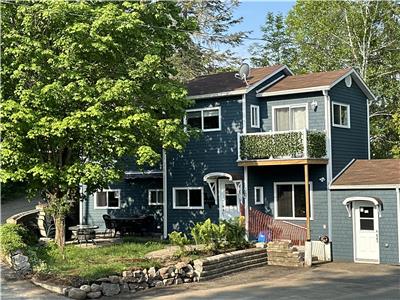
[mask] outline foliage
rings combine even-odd
[[[307,149],[308,153],[307,153],[309,158],[321,158],[326,157],[327,153],[326,152],[326,136],[325,132],[312,131],[308,131],[307,134]]]
[[[185,50],[190,38],[187,32],[197,27],[192,17],[183,17],[176,2],[158,1],[150,2],[37,1],[20,1],[16,2],[1,2],[2,18],[1,78],[7,78],[1,86],[1,149],[2,165],[0,176],[2,182],[24,181],[29,184],[28,189],[34,193],[38,191],[47,199],[56,221],[56,237],[63,225],[63,217],[73,203],[83,196],[79,192],[79,185],[85,185],[87,195],[107,186],[110,182],[119,179],[123,172],[117,162],[122,157],[134,157],[139,165],[155,165],[160,161],[161,149],[181,149],[189,138],[180,121],[189,102],[185,90],[178,81],[172,79],[178,72],[169,62],[177,52]]]
[[[4,224],[0,226],[0,250],[3,255],[8,255],[17,250],[23,250],[27,249],[28,245],[31,245],[35,243],[35,239],[22,225],[14,224]]]
[[[183,255],[186,251],[185,250],[185,246],[191,243],[190,242],[185,233],[174,231],[168,235],[170,240],[173,245],[179,246],[179,251],[178,256],[179,256]]]
[[[395,155],[400,143],[400,136],[396,130],[393,117],[398,110],[400,82],[399,78],[400,66],[400,25],[399,21],[400,7],[396,1],[353,1],[349,0],[341,1],[320,1],[298,0],[283,22],[279,16],[267,16],[264,34],[265,43],[261,45],[261,49],[273,49],[273,54],[266,51],[261,53],[267,57],[261,63],[276,63],[276,59],[280,59],[296,73],[327,71],[353,66],[378,98],[370,103],[370,115],[372,158],[383,158]],[[281,57],[274,56],[277,52]],[[252,61],[257,60],[257,55]]]
[[[225,239],[227,243],[227,247],[231,248],[240,249],[244,248],[249,244],[246,240],[246,236],[245,219],[242,215],[241,217],[238,217],[227,220],[221,220],[220,224],[224,224],[225,234]]]
[[[34,270],[42,274],[50,275],[51,277],[68,281],[73,280],[76,276],[86,280],[92,280],[111,275],[120,273],[125,270],[132,268],[148,268],[152,266],[160,267],[157,261],[146,259],[144,254],[164,248],[164,244],[153,241],[132,241],[113,245],[94,248],[83,248],[72,245],[66,246],[65,251],[66,260],[64,260],[60,251],[53,243],[43,246],[31,248],[35,255]]]
[[[241,23],[242,19],[234,17],[233,12],[235,8],[239,5],[239,1],[235,0],[230,0],[226,1],[220,0],[203,1],[193,0],[179,0],[178,4],[182,11],[183,16],[196,19],[198,26],[197,30],[191,34],[191,41],[186,49],[177,53],[173,58],[171,62],[179,69],[178,78],[182,81],[187,81],[198,76],[224,71],[229,71],[236,70],[241,60],[229,49],[242,43],[243,38],[247,36],[248,32],[238,31],[233,31],[232,26]],[[221,50],[222,46],[226,50]]]
[[[264,66],[280,64],[285,64],[291,61],[294,53],[294,48],[293,50],[290,36],[286,32],[287,28],[284,17],[281,13],[274,15],[271,11],[266,14],[265,24],[260,28],[263,33],[262,37],[264,41],[262,44],[258,43],[253,44],[250,49],[251,59],[251,63],[256,66]]]

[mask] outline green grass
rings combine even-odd
[[[74,278],[78,277],[85,280],[94,280],[103,277],[115,274],[119,274],[125,270],[137,268],[148,268],[152,266],[159,266],[157,261],[144,258],[144,255],[152,251],[159,250],[164,248],[164,244],[158,241],[137,241],[130,239],[121,244],[118,244],[96,248],[83,248],[72,245],[68,245],[65,250],[66,259],[63,259],[61,254],[57,247],[53,244],[32,249],[36,254],[38,260],[37,263],[44,262],[38,269],[40,273],[44,273],[55,279],[67,280],[70,278]]]

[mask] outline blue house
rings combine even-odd
[[[125,216],[143,213],[155,215],[160,233],[165,237],[173,230],[186,231],[195,223],[210,218],[216,222],[220,219],[227,219],[244,214],[249,235],[254,237],[259,229],[254,223],[255,216],[265,216],[287,226],[304,230],[306,240],[318,241],[321,237],[332,242],[332,257],[343,260],[356,261],[396,263],[400,261],[399,236],[384,231],[395,228],[398,234],[400,202],[399,198],[400,172],[395,184],[391,183],[386,206],[396,210],[387,216],[387,222],[394,226],[382,226],[379,233],[373,225],[373,233],[381,235],[379,239],[371,234],[356,246],[356,242],[366,229],[354,223],[354,209],[360,214],[360,207],[373,207],[372,214],[381,215],[375,222],[383,222],[383,205],[387,190],[383,189],[371,194],[367,191],[338,188],[336,182],[347,172],[350,162],[369,161],[369,120],[368,102],[375,97],[356,72],[352,68],[329,72],[295,75],[284,65],[250,69],[250,74],[246,80],[236,79],[234,71],[199,77],[187,84],[190,99],[194,100],[194,106],[187,111],[183,123],[202,132],[200,136],[191,140],[182,153],[171,151],[163,154],[163,162],[160,169],[140,172],[133,167],[127,170],[124,181],[110,185],[110,189],[95,194],[81,205],[81,222],[95,223],[103,229],[102,215]],[[379,253],[362,255],[356,251],[360,246],[373,244],[372,235],[382,249]],[[385,247],[386,235],[391,239],[389,247]],[[356,220],[365,223],[364,218],[358,215]]]

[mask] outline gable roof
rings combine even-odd
[[[266,89],[261,93],[257,94],[258,97],[282,95],[318,91],[329,90],[347,76],[352,76],[353,79],[363,91],[369,99],[374,99],[375,97],[358,74],[353,68],[347,68],[339,70],[326,72],[320,72],[290,76],[284,78]]]
[[[235,72],[226,72],[198,77],[190,81],[186,85],[189,98],[208,98],[222,96],[228,95],[239,95],[247,92],[268,78],[281,70],[286,69],[286,66],[282,65],[275,65],[275,66],[256,68],[251,68],[249,78],[247,78],[248,86],[241,80],[235,77]]]
[[[375,159],[373,160],[355,160],[351,163],[336,177],[331,185],[331,189],[337,189],[350,187],[357,188],[387,187],[391,186],[394,188],[395,186],[400,187],[400,159]]]

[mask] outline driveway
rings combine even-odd
[[[16,277],[14,272],[3,264],[1,264],[1,275],[0,282],[1,288],[0,299],[9,300],[26,300],[31,299],[33,300],[44,299],[48,300],[69,299],[62,296],[52,293],[33,284],[27,280],[20,280]]]
[[[177,299],[225,299],[229,300],[256,299],[353,299],[400,299],[400,266],[373,265],[346,263],[330,263],[318,265],[310,269],[298,269],[268,266],[247,271],[236,275],[223,277],[219,279],[195,284],[181,285],[173,287],[152,289],[134,294],[135,299],[155,299],[160,300]],[[133,295],[125,295],[115,299],[130,299]]]

